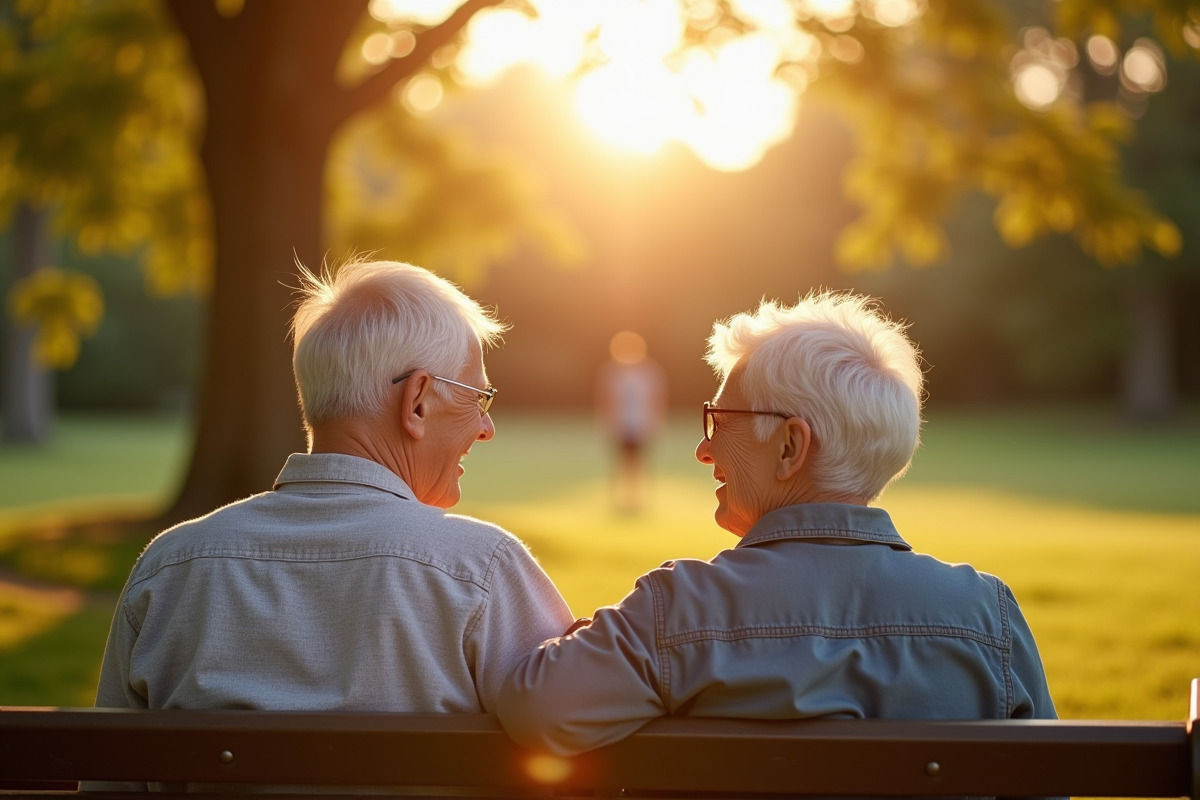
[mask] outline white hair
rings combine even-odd
[[[905,473],[919,442],[923,377],[918,350],[905,334],[905,326],[886,317],[870,297],[825,291],[811,293],[789,308],[765,299],[754,313],[742,313],[714,325],[705,358],[723,381],[739,366],[740,384],[752,410],[781,412],[807,420],[818,445],[813,474],[814,484],[823,491],[876,499],[888,484]],[[756,417],[755,435],[764,441],[780,423],[779,418]]]
[[[508,326],[450,282],[422,268],[402,262],[351,260],[318,276],[300,265],[300,299],[291,324],[294,342],[293,366],[304,423],[311,436],[312,424],[339,418],[374,418],[383,414],[393,379],[412,369],[422,368],[443,376],[455,376],[468,364],[471,345],[496,346]]]

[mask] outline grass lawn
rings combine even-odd
[[[1200,599],[1193,590],[1200,560],[1200,418],[1165,429],[1119,426],[1102,408],[933,414],[913,468],[880,501],[916,549],[994,572],[1012,584],[1038,638],[1059,710],[1063,717],[1181,719],[1186,709],[1188,680],[1200,675]],[[150,509],[170,492],[186,455],[186,428],[181,422],[68,418],[59,425],[59,439],[46,453],[0,449],[0,564],[14,572],[90,591],[0,585],[0,704],[89,704],[113,595],[149,531],[131,541],[113,540],[103,526],[89,533],[30,543],[22,533],[33,519],[67,519],[93,508],[105,513]],[[495,520],[524,538],[579,615],[620,599],[640,573],[672,557],[708,557],[735,540],[713,523],[712,471],[693,459],[700,413],[681,415],[655,448],[648,504],[639,515],[617,513],[609,501],[608,450],[589,419],[565,414],[516,415],[497,410],[498,437],[472,451],[463,481],[464,500],[455,511]]]

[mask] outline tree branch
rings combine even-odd
[[[500,4],[504,0],[466,0],[453,14],[440,24],[425,31],[419,36],[415,49],[408,55],[399,59],[393,59],[386,67],[343,94],[333,113],[337,119],[344,120],[382,100],[397,83],[412,75],[425,66],[436,51],[457,36],[475,14],[486,8]],[[187,2],[187,0],[172,0],[176,2]]]
[[[309,15],[313,30],[308,46],[312,49],[314,74],[331,83],[335,81],[338,65],[348,39],[367,12],[368,0],[337,0],[337,2],[320,4],[312,8],[304,7],[306,11],[311,10],[317,12]],[[294,0],[287,2],[288,13],[298,14]]]

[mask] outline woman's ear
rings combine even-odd
[[[807,460],[811,457],[812,443],[812,434],[811,427],[808,422],[798,417],[792,417],[784,422],[784,437],[779,450],[779,460],[777,466],[777,480],[786,481],[794,477],[803,467]]]

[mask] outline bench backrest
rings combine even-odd
[[[849,795],[1087,796],[1092,797],[1191,797],[1199,800],[1200,744],[1196,741],[1199,680],[1193,681],[1191,717],[1187,722],[1065,721],[732,720],[673,718],[656,720],[625,741],[566,760],[532,752],[512,744],[491,715],[230,711],[132,711],[101,709],[0,708],[0,781],[20,781],[26,789],[80,779],[327,786],[483,787],[502,791],[554,787],[561,793],[716,792]]]

